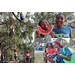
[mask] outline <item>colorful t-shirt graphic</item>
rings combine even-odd
[[[69,36],[69,34],[64,34],[60,33],[62,34],[56,34],[55,38],[56,37],[64,37],[65,38]]]
[[[68,38],[72,37],[72,31],[71,27],[65,26],[62,28],[53,28],[53,32],[54,31],[56,35],[55,38],[61,37],[64,38]]]

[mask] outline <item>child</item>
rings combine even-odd
[[[64,63],[63,59],[65,59],[69,61],[71,60],[71,57],[72,53],[68,48],[63,46],[60,42],[56,40],[56,42],[55,40],[52,44],[53,48],[57,48],[56,55],[57,53],[57,61],[56,59],[57,63]],[[63,48],[65,50],[65,54],[63,50]]]
[[[11,34],[15,34],[15,30],[13,26],[12,25]]]
[[[14,55],[15,61],[17,58],[17,49],[15,49]]]
[[[29,62],[29,57],[30,55],[28,50],[27,49],[26,57],[26,61]]]
[[[66,17],[63,13],[59,13],[56,17],[56,28],[53,28],[54,35],[52,32],[51,31],[51,35],[53,35],[56,37],[54,38],[60,37],[67,38],[71,38],[72,36],[72,29],[71,28],[67,26],[63,26],[66,19]]]
[[[21,22],[23,19],[23,17],[21,13],[20,16]]]
[[[56,62],[57,59],[57,56],[56,53],[54,55],[50,55],[50,54],[46,53],[46,57],[45,58],[47,58],[45,59],[45,62],[50,63],[50,62]],[[48,48],[49,50],[53,48],[52,43],[47,43],[46,48]],[[51,61],[48,60],[49,58]],[[45,51],[46,52],[46,50]],[[53,59],[51,60],[51,59]],[[46,59],[47,59],[47,60]],[[53,60],[53,61],[52,61]]]
[[[50,27],[49,23],[46,19],[42,19],[39,23],[39,27],[40,25],[43,30],[48,30]],[[50,35],[52,34],[45,35],[41,34],[38,29],[37,31],[36,29],[36,38],[49,38],[54,37]]]

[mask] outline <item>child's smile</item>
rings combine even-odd
[[[58,28],[62,28],[64,24],[65,20],[65,18],[63,14],[59,14],[61,15],[58,15],[56,19],[56,23]]]
[[[48,21],[44,19],[44,20],[41,21],[41,25],[42,29],[47,30],[49,29],[49,22]]]

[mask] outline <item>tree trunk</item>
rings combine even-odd
[[[1,60],[3,63],[3,54],[1,54]]]
[[[1,44],[1,40],[0,43],[0,62],[1,60],[1,46],[2,48]]]
[[[6,54],[4,54],[4,60],[6,60]]]

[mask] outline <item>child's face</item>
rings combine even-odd
[[[52,44],[53,48],[60,48],[58,47],[60,46],[55,43]]]
[[[44,19],[45,20],[42,20],[40,24],[42,29],[47,30],[51,27],[48,26],[50,26],[48,21]]]
[[[48,48],[52,49],[51,44],[48,44]]]
[[[62,28],[64,24],[65,20],[65,18],[63,14],[59,14],[56,19],[56,23],[58,28]]]

